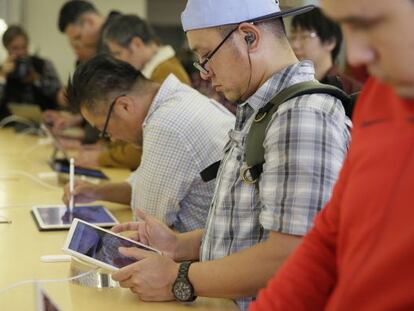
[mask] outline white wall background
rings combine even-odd
[[[75,57],[65,36],[58,31],[57,22],[59,10],[66,0],[0,0],[0,18],[4,18],[9,23],[21,23],[27,31],[31,40],[30,45],[31,52],[36,52],[41,56],[50,59],[54,64],[63,83],[65,83],[70,74],[74,71]],[[124,13],[133,13],[148,19],[152,23],[159,25],[180,25],[180,12],[185,6],[186,0],[91,0],[101,13],[106,16],[111,10],[118,10]],[[280,4],[282,8],[298,6],[309,4],[319,5],[319,0],[280,0]],[[2,45],[0,43],[0,63],[5,52],[1,50]],[[343,52],[340,57],[340,63],[343,64],[344,60]],[[286,22],[289,29],[290,18],[288,18]]]
[[[20,12],[22,23],[27,31],[31,41],[30,47],[33,52],[37,52],[41,56],[50,59],[54,64],[61,78],[63,83],[66,83],[70,73],[73,73],[75,61],[75,57],[65,36],[59,32],[57,25],[58,16],[60,8],[67,1],[63,0],[9,0],[14,6],[20,1],[20,8],[13,8],[14,15],[19,15],[15,13]],[[146,18],[147,7],[146,6],[147,0],[96,0],[92,1],[99,11],[105,16],[112,10],[118,10],[122,12],[128,12],[140,15],[142,17]]]

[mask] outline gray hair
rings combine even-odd
[[[129,93],[132,91],[142,91],[146,85],[152,83],[144,77],[140,71],[136,70],[133,66],[128,63],[115,59],[108,55],[104,54],[100,54],[78,66],[71,80],[69,78],[66,94],[69,103],[74,110],[80,111],[81,107],[85,107],[89,111],[96,114],[106,110],[104,108],[110,104],[108,102],[116,96]]]

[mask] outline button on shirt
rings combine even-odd
[[[170,75],[163,83],[155,97],[143,125],[143,152],[140,166],[132,175],[129,180],[132,190],[131,205],[133,209],[139,208],[153,215],[178,231],[185,232],[200,228],[204,228],[214,190],[215,181],[203,182],[200,176],[200,172],[213,163],[221,159],[223,155],[223,148],[228,138],[228,132],[234,126],[235,118],[226,108],[179,81],[174,75]]]
[[[225,154],[219,170],[215,192],[202,243],[200,257],[202,261],[217,259],[250,247],[267,238],[269,231],[274,231],[286,234],[303,236],[311,227],[314,216],[322,208],[329,197],[347,151],[350,121],[345,115],[343,107],[339,100],[329,95],[323,94],[306,95],[292,99],[282,104],[274,115],[268,127],[264,141],[265,161],[258,184],[248,184],[241,180],[241,172],[246,168],[245,149],[246,138],[254,117],[254,113],[266,104],[280,91],[294,84],[314,79],[314,69],[311,62],[305,61],[293,65],[275,74],[267,81],[245,102],[238,106],[235,127],[230,133],[230,139],[225,148]],[[252,298],[248,297],[236,301],[242,309],[246,309]]]

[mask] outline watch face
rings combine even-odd
[[[192,289],[191,285],[184,281],[180,281],[180,280],[176,282],[175,283],[173,287],[173,291],[176,298],[180,301],[187,301],[191,299],[193,294],[192,293]]]

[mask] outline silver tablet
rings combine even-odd
[[[63,248],[64,252],[89,263],[102,268],[109,272],[114,272],[121,268],[136,262],[137,260],[133,258],[124,256],[118,250],[119,247],[134,247],[150,251],[156,252],[160,254],[158,250],[133,240],[124,237],[86,222],[78,219],[74,219]]]
[[[104,207],[100,205],[92,205],[76,206],[74,209],[72,214],[69,213],[69,209],[64,205],[44,205],[40,206],[32,206],[32,212],[40,230],[60,230],[69,229],[74,218],[78,218],[102,227],[111,227],[119,223],[112,213]]]

